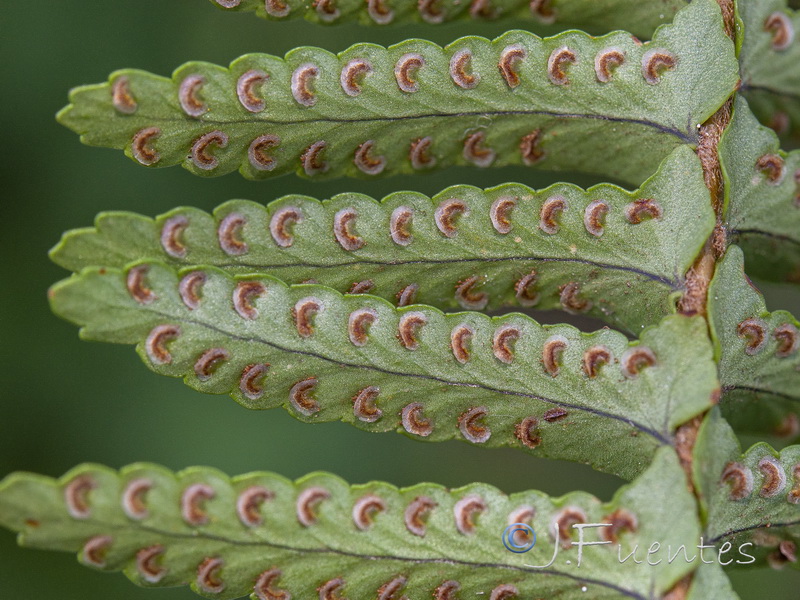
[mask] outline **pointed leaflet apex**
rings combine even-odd
[[[596,38],[574,30],[546,40],[522,31],[511,31],[496,40],[465,36],[444,49],[424,40],[409,40],[388,49],[368,44],[356,45],[337,56],[316,48],[300,47],[283,58],[260,54],[245,55],[227,68],[199,62],[183,65],[169,79],[133,70],[115,72],[108,83],[77,88],[70,95],[71,105],[58,115],[61,122],[81,135],[84,143],[122,149],[137,162],[149,166],[182,165],[197,175],[214,176],[237,170],[253,179],[292,172],[311,177],[390,175],[455,164],[478,165],[537,164],[549,169],[586,170],[639,184],[676,145],[696,142],[696,126],[710,116],[734,90],[738,77],[732,43],[723,32],[719,6],[712,0],[696,0],[677,14],[673,24],[659,28],[652,42],[643,44],[622,31]],[[627,57],[608,81],[597,80],[594,57],[612,47]],[[520,84],[508,86],[510,65],[503,69],[509,47],[517,52],[512,71]],[[608,161],[608,147],[614,147],[614,161]]]

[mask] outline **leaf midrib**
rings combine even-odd
[[[388,375],[413,378],[436,382],[456,387],[467,387],[481,389],[490,392],[542,401],[551,404],[582,411],[601,417],[619,421],[627,424],[652,437],[662,446],[672,446],[672,440],[667,432],[660,432],[628,418],[585,406],[559,401],[535,394],[492,387],[483,384],[452,381],[436,376],[396,371],[373,365],[351,363],[331,358],[311,351],[288,348],[262,338],[241,336],[203,322],[155,310],[149,308],[148,312],[170,320],[176,320],[183,323],[199,326],[240,342],[262,344],[282,352],[297,355],[301,355],[328,362],[338,366],[379,372]]]
[[[343,124],[392,122],[441,118],[523,116],[544,116],[557,118],[597,120],[646,126],[673,136],[682,143],[697,144],[697,138],[690,126],[687,132],[649,120],[587,113],[563,113],[555,111],[535,110],[478,110],[472,111],[447,113],[442,112],[386,117],[343,118],[325,117],[282,121],[264,118],[219,120],[204,117],[194,120],[184,118],[151,116],[137,113],[136,117],[147,122],[222,125],[246,125],[255,126],[265,124],[287,126],[293,125],[326,123]]]
[[[787,393],[753,386],[740,385],[736,384],[729,385],[723,385],[723,392],[736,391],[747,391],[757,393],[761,393],[781,398],[789,401],[800,402],[800,396],[793,396]]]
[[[781,89],[766,85],[747,83],[743,82],[740,91],[742,92],[746,92],[751,90],[765,92],[777,96],[779,96],[794,100],[800,100],[800,93]]]
[[[606,581],[590,578],[581,577],[555,569],[540,569],[524,565],[520,566],[498,563],[485,563],[449,558],[417,558],[406,556],[365,554],[328,547],[318,548],[297,547],[264,540],[252,541],[232,539],[203,532],[196,532],[184,534],[144,525],[134,528],[93,520],[92,523],[97,525],[105,531],[113,531],[134,532],[143,531],[163,537],[195,541],[199,538],[240,547],[268,547],[300,554],[330,554],[367,560],[391,560],[416,564],[448,564],[462,567],[503,569],[527,573],[538,573],[566,578],[583,583],[597,585],[611,589],[636,600],[651,600],[636,592]]]
[[[734,229],[730,230],[730,235],[758,235],[791,243],[800,246],[800,239],[796,239],[787,234],[780,234],[755,228],[748,229]]]
[[[787,527],[791,527],[796,525],[800,525],[800,519],[787,522],[775,522],[759,523],[745,527],[729,530],[709,540],[710,543],[716,543],[724,538],[757,529],[767,528],[771,529]]]
[[[233,263],[211,262],[213,266],[221,269],[252,268],[267,271],[281,269],[304,268],[339,268],[356,265],[394,266],[423,265],[427,264],[436,265],[471,263],[494,263],[528,261],[578,263],[609,270],[616,270],[636,274],[668,287],[673,291],[683,290],[683,280],[679,278],[671,279],[664,276],[631,267],[616,265],[583,259],[542,256],[524,256],[484,257],[449,259],[428,259],[385,261],[370,259],[363,259],[333,263],[296,262],[281,264],[267,264],[247,262]],[[190,265],[192,261],[182,261],[181,264]]]

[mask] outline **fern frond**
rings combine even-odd
[[[422,304],[398,309],[383,300],[367,295],[345,296],[319,285],[288,286],[269,276],[230,276],[214,268],[190,268],[179,273],[160,263],[143,263],[126,270],[93,267],[54,286],[50,293],[54,312],[81,326],[82,338],[117,343],[137,343],[139,353],[150,368],[161,374],[183,377],[187,385],[207,393],[228,393],[245,407],[261,409],[283,406],[294,416],[306,422],[341,420],[373,432],[398,430],[425,441],[460,439],[490,447],[513,446],[545,456],[585,462],[628,479],[641,471],[658,447],[672,444],[675,427],[710,407],[719,390],[703,319],[673,316],[642,333],[641,342],[632,344],[619,332],[606,329],[587,335],[568,325],[542,326],[521,313],[492,318],[480,313],[446,314]]]
[[[219,207],[212,216],[196,209],[176,209],[154,220],[130,213],[105,213],[98,216],[94,228],[69,231],[51,253],[52,260],[74,272],[90,266],[123,267],[137,261],[162,261],[177,267],[200,264],[218,267],[232,274],[273,274],[288,283],[317,282],[342,292],[369,293],[402,305],[421,303],[441,308],[488,309],[511,305],[556,308],[591,314],[628,331],[637,332],[673,312],[674,298],[685,288],[685,275],[716,224],[699,160],[688,147],[680,147],[667,159],[658,172],[634,193],[604,183],[584,191],[569,184],[557,184],[539,192],[518,184],[507,184],[484,191],[470,186],[453,186],[431,198],[412,192],[395,192],[379,203],[361,194],[341,194],[323,202],[303,196],[288,196],[266,206],[244,201],[231,201]]]
[[[281,21],[302,18],[321,24],[337,24],[355,22],[365,25],[382,25],[416,23],[433,25],[461,20],[487,21],[512,19],[525,25],[525,29],[554,25],[565,28],[581,28],[597,35],[616,29],[626,29],[638,37],[649,38],[659,25],[670,22],[677,11],[689,3],[685,0],[615,0],[611,2],[600,2],[594,0],[473,0],[467,3],[456,0],[367,0],[326,0],[310,3],[297,0],[210,0],[214,5],[227,11],[249,11],[265,19]]]
[[[548,597],[646,600],[666,592],[698,564],[666,560],[666,546],[696,546],[700,531],[695,505],[674,451],[664,448],[647,471],[633,484],[621,488],[609,504],[580,491],[555,500],[535,491],[507,496],[489,485],[475,484],[452,491],[431,483],[400,489],[380,481],[352,487],[333,475],[315,472],[293,483],[271,473],[253,473],[231,479],[210,468],[191,468],[175,475],[155,465],[135,464],[118,473],[93,464],[77,468],[58,480],[25,473],[13,474],[0,483],[0,524],[20,532],[20,544],[32,547],[77,552],[80,562],[98,569],[122,571],[137,584],[147,586],[191,585],[194,591],[209,598],[237,598],[249,594],[253,600],[284,598],[444,598],[485,596],[494,599]],[[535,546],[527,553],[512,553],[503,546],[503,532],[512,523],[525,523],[536,532]],[[579,568],[574,524],[611,523],[611,527],[584,529],[585,541],[611,541],[615,543],[583,549]],[[665,548],[649,560],[662,559],[654,566],[641,559],[654,541]],[[638,562],[619,562],[616,544],[627,554],[635,550]],[[526,544],[525,532],[514,534],[517,546]],[[669,498],[668,502],[653,502],[654,493]]]
[[[693,575],[686,598],[688,600],[741,600],[732,587],[732,583],[719,563],[715,561],[711,561],[700,564]],[[723,560],[729,560],[729,557]]]
[[[739,55],[742,80],[742,92],[761,121],[785,136],[790,134],[795,137],[800,133],[800,46],[795,38],[800,31],[800,13],[788,8],[786,0],[759,0],[737,3],[737,10],[744,28]]]
[[[517,164],[593,172],[640,184],[677,145],[697,143],[697,125],[716,111],[733,91],[739,78],[732,43],[724,33],[719,8],[714,0],[696,0],[644,45],[622,31],[598,38],[573,30],[545,40],[523,31],[511,31],[494,41],[466,36],[444,49],[423,40],[409,40],[390,48],[359,44],[337,56],[316,48],[296,48],[283,59],[263,54],[245,55],[227,69],[206,63],[187,63],[169,79],[134,70],[114,72],[108,83],[74,89],[58,119],[88,144],[123,149],[135,160],[147,166],[181,165],[197,175],[215,176],[239,169],[244,176],[255,179],[292,172],[316,178],[346,175],[365,177],[416,172],[453,165],[487,166]]]
[[[723,413],[739,431],[765,432],[797,440],[800,429],[800,323],[786,311],[768,312],[762,295],[751,284],[744,273],[743,256],[739,247],[731,246],[719,264],[709,291],[709,317],[719,363],[719,376],[723,391]]]
[[[778,452],[765,443],[758,443],[742,454],[740,445],[732,429],[716,409],[709,414],[699,432],[694,454],[696,486],[700,492],[701,507],[705,514],[707,541],[720,547],[726,542],[736,549],[748,543],[747,553],[752,555],[754,562],[780,568],[788,564],[797,567],[796,553],[800,537],[800,446],[789,446]]]
[[[735,103],[732,120],[721,140],[719,150],[726,181],[727,195],[725,217],[729,238],[744,250],[747,261],[747,270],[752,275],[771,280],[800,282],[800,151],[785,153],[779,149],[777,136],[766,127],[759,126],[746,101],[739,96]]]

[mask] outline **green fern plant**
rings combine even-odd
[[[292,194],[265,205],[234,199],[209,213],[185,206],[154,219],[124,212],[100,213],[93,227],[67,232],[50,256],[74,275],[50,288],[53,312],[80,326],[83,339],[133,344],[148,367],[206,393],[227,394],[248,409],[284,408],[303,422],[345,421],[370,432],[398,431],[422,441],[460,440],[488,447],[510,446],[535,455],[581,462],[630,481],[607,504],[581,491],[556,499],[534,491],[509,496],[483,483],[452,490],[428,483],[402,489],[378,482],[352,486],[329,474],[314,473],[293,483],[268,472],[231,478],[207,467],[174,473],[144,462],[116,472],[97,465],[80,466],[58,480],[18,472],[0,482],[0,522],[28,546],[77,552],[81,562],[97,569],[120,570],[144,586],[189,585],[203,597],[267,600],[369,598],[584,598],[736,599],[722,566],[797,565],[800,511],[800,399],[800,323],[786,311],[771,312],[743,271],[770,281],[800,282],[800,153],[779,150],[779,138],[794,144],[800,120],[797,15],[784,1],[726,0],[475,0],[471,3],[397,0],[213,0],[219,8],[279,20],[301,17],[325,24],[512,18],[533,29],[580,27],[548,38],[515,29],[494,40],[467,36],[444,48],[416,38],[388,48],[361,43],[338,55],[303,46],[281,57],[248,54],[227,67],[189,62],[168,79],[132,69],[113,73],[107,83],[76,88],[58,118],[87,144],[123,149],[134,161],[151,168],[179,165],[202,177],[238,171],[255,180],[292,172],[314,179],[421,173],[457,164],[482,168],[505,165],[594,173],[627,185],[601,184],[585,189],[563,182],[538,190],[515,182],[487,189],[456,185],[430,197],[402,190],[379,200],[352,192],[324,200]],[[492,317],[484,312],[509,307],[557,309],[601,319],[613,327],[586,334],[570,324],[542,325],[519,311]],[[766,436],[783,450],[760,443],[743,452],[736,434]]]

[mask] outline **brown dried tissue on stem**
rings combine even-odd
[[[678,304],[679,313],[687,315],[705,315],[708,289],[715,270],[717,260],[723,255],[727,245],[727,237],[722,218],[722,211],[724,203],[724,185],[718,151],[718,146],[723,132],[730,122],[731,116],[732,99],[728,99],[725,104],[700,127],[697,153],[702,165],[705,184],[710,193],[712,206],[716,215],[716,223],[711,236],[706,242],[701,254],[692,266],[686,276],[686,291]]]
[[[716,215],[716,224],[700,255],[686,275],[686,291],[678,303],[678,313],[689,316],[700,315],[706,318],[709,286],[715,272],[717,262],[724,253],[727,245],[727,237],[722,218],[725,190],[718,150],[720,140],[731,119],[733,96],[722,105],[719,110],[700,126],[698,133],[699,140],[696,152],[701,162],[705,184],[709,191],[712,205]],[[696,497],[697,493],[693,483],[693,452],[699,430],[706,413],[695,417],[678,428],[675,437],[675,446],[681,465],[687,476],[687,485]],[[725,32],[735,42],[735,8],[733,0],[717,0],[721,10]],[[671,600],[685,600],[688,596],[694,575],[688,575],[674,586],[665,597]],[[712,400],[715,404],[719,402],[719,389]]]
[[[708,288],[715,271],[716,261],[723,255],[727,245],[726,233],[722,218],[722,211],[724,203],[724,185],[718,151],[718,147],[722,134],[730,123],[733,98],[731,96],[719,110],[700,126],[698,134],[699,138],[697,153],[702,165],[705,183],[711,195],[711,200],[716,216],[716,223],[713,233],[705,245],[701,254],[687,273],[685,294],[678,303],[679,313],[687,315],[706,315],[706,308]],[[733,0],[718,0],[722,14],[725,31],[729,38],[735,41],[735,9]]]

